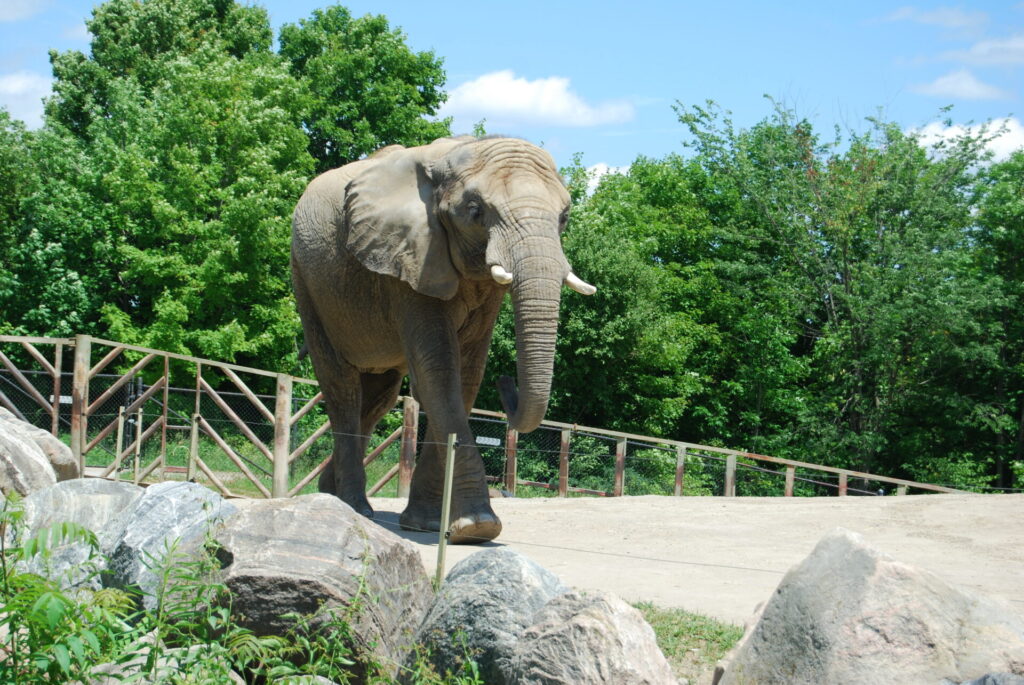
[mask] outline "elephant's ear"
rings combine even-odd
[[[447,300],[454,296],[458,287],[458,273],[451,260],[447,235],[436,214],[436,204],[433,199],[434,187],[430,174],[431,164],[455,144],[441,140],[427,146],[392,151],[378,160],[350,182],[346,191],[345,216],[347,228],[346,248],[369,270],[401,279],[422,294]]]

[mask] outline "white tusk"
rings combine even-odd
[[[502,266],[496,264],[491,266],[491,274],[493,279],[498,283],[504,285],[511,283],[513,279],[513,275],[504,269]]]
[[[587,283],[571,272],[565,277],[565,284],[577,292],[584,295],[591,295],[596,292],[597,288],[591,284]]]

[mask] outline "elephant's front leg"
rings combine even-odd
[[[501,530],[501,523],[491,507],[483,462],[469,426],[467,407],[472,405],[480,382],[476,372],[464,368],[477,351],[468,349],[460,350],[454,331],[442,324],[425,330],[419,325],[420,335],[416,338],[429,344],[409,346],[410,371],[417,396],[428,418],[427,444],[423,446],[413,476],[408,504],[400,519],[401,526],[410,530],[439,530],[447,435],[456,433],[458,445],[455,455],[452,497],[450,512],[449,540],[454,543],[482,543],[497,537]],[[471,391],[463,381],[463,370],[469,371],[475,383]],[[483,343],[485,352],[489,337]]]

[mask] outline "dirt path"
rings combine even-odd
[[[948,581],[1008,599],[1024,613],[1024,494],[1012,495],[938,495],[895,497],[787,498],[658,497],[493,499],[492,503],[504,526],[501,536],[491,544],[511,546],[556,573],[571,587],[611,590],[629,601],[648,600],[665,607],[680,607],[741,625],[759,602],[768,599],[784,573],[804,558],[825,533],[838,526],[860,533],[869,543],[899,560],[931,571]],[[378,522],[394,531],[406,500],[402,499],[373,499]],[[429,573],[436,569],[437,534],[398,532],[419,546]],[[480,548],[475,546],[449,546],[447,568]]]

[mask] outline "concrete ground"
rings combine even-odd
[[[504,526],[501,536],[485,546],[508,546],[526,555],[560,576],[565,583],[576,588],[609,590],[629,601],[648,600],[663,607],[678,607],[742,625],[758,603],[768,599],[786,571],[803,559],[825,533],[839,526],[859,533],[873,546],[903,562],[929,570],[948,581],[1004,598],[1024,614],[1024,495],[933,495],[827,498],[622,497],[618,498],[497,498],[491,501]],[[397,521],[406,500],[373,498],[377,522],[418,545],[429,574],[436,570],[437,534],[399,531]],[[481,546],[448,546],[447,569]]]

